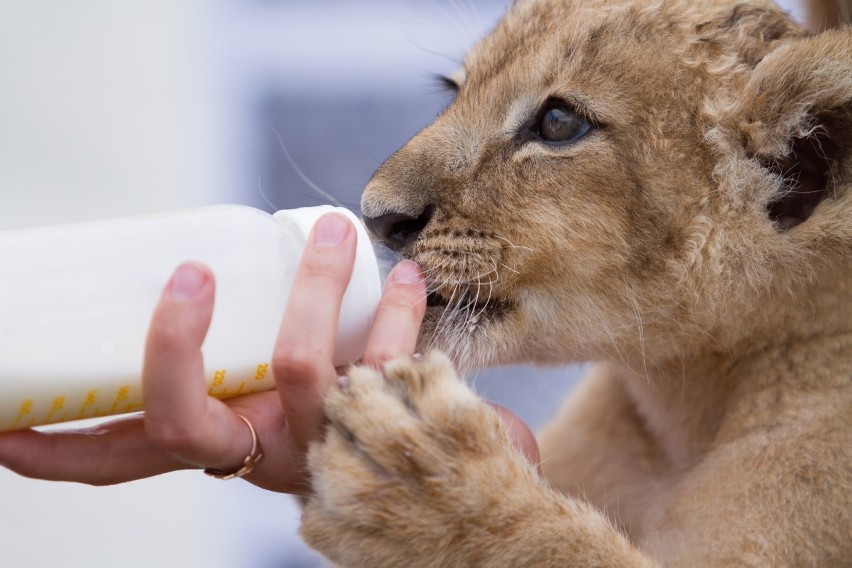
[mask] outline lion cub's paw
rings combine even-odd
[[[308,457],[315,493],[309,500],[303,518],[302,533],[306,541],[333,561],[352,566],[404,565],[413,566],[441,565],[449,541],[469,540],[470,532],[491,533],[490,525],[505,528],[505,523],[511,523],[511,501],[524,494],[526,486],[533,493],[537,475],[512,444],[497,414],[458,379],[450,361],[443,354],[433,353],[422,359],[400,358],[385,366],[385,376],[370,368],[355,368],[326,397],[326,412],[329,422],[324,442],[313,444]],[[507,492],[515,497],[504,499]]]

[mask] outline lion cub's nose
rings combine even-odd
[[[413,242],[430,221],[436,208],[431,204],[423,210],[419,215],[415,217],[405,213],[394,212],[372,217],[364,217],[364,222],[368,229],[381,238],[390,249],[399,250]]]

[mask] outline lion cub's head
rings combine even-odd
[[[770,2],[519,0],[493,32],[470,53],[456,77],[457,94],[450,107],[377,170],[364,195],[361,209],[371,230],[420,264],[432,285],[424,339],[471,365],[528,360],[543,362],[599,358],[658,362],[710,350],[750,348],[804,334],[831,332],[849,324],[848,299],[852,242],[852,137],[852,34],[835,31],[810,38]]]

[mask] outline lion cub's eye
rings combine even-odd
[[[539,137],[548,142],[559,143],[573,141],[585,135],[591,128],[590,123],[562,103],[552,103],[544,108],[537,125],[537,133]]]

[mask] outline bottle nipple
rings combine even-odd
[[[403,258],[399,253],[393,250],[383,243],[372,241],[371,242],[375,255],[378,269],[382,285],[383,286],[392,270]]]

